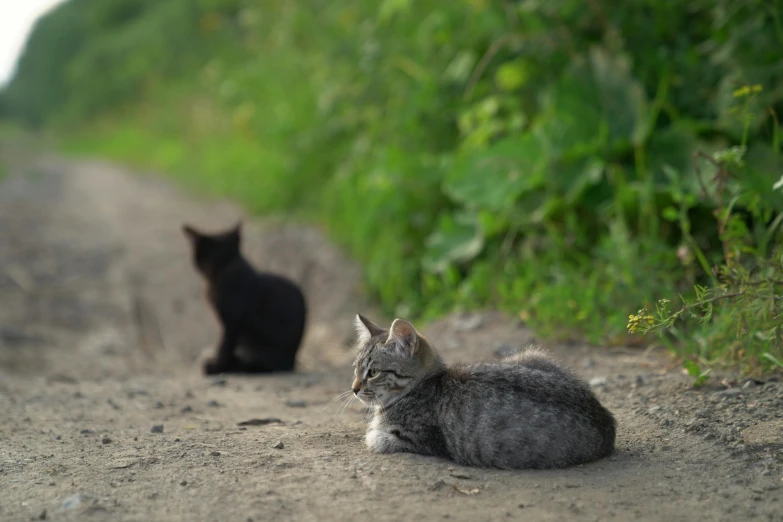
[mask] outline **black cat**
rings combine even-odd
[[[183,231],[191,242],[195,266],[207,281],[207,298],[221,322],[223,330],[216,356],[205,363],[204,370],[205,374],[228,373],[257,373],[294,370],[296,355],[304,333],[306,318],[306,304],[302,291],[295,283],[278,275],[257,272],[240,253],[240,223],[227,232],[215,234],[204,234],[187,225],[183,225]]]

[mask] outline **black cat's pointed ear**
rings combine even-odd
[[[192,227],[183,223],[182,230],[185,235],[190,241],[191,243],[195,243],[200,237],[200,233]]]
[[[237,236],[240,236],[242,231],[243,225],[244,224],[242,219],[240,218],[236,223],[232,230],[232,233]]]
[[[412,356],[416,353],[418,345],[418,335],[412,323],[403,319],[398,318],[393,321],[387,342],[393,342],[398,349],[401,355],[408,357]]]
[[[360,344],[362,345],[368,342],[373,337],[385,332],[384,329],[360,314],[357,314],[355,321],[355,326]]]

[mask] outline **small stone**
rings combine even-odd
[[[82,504],[86,499],[82,494],[78,493],[69,496],[64,499],[61,505],[62,509],[67,511],[75,508]]]
[[[215,457],[219,457],[221,454],[221,452],[219,451],[212,451],[211,454],[211,456]]]
[[[653,406],[648,409],[648,413],[653,414],[661,410],[661,406],[656,406]]]
[[[290,400],[286,401],[286,406],[294,408],[303,408],[307,406],[306,402],[302,400]]]
[[[284,445],[282,441],[277,441],[276,443],[272,445],[272,448],[277,449],[283,449],[284,447]]]
[[[483,322],[482,316],[478,314],[470,315],[459,317],[455,326],[456,331],[469,331],[474,330],[480,328]]]
[[[738,388],[728,388],[730,389],[723,390],[715,393],[720,397],[729,398],[737,397],[743,394],[742,390]]]
[[[108,444],[109,444],[113,442],[111,438],[107,436],[104,436],[101,441],[103,445]]]
[[[638,387],[642,386],[646,383],[641,375],[637,375],[635,379],[635,385]]]
[[[281,424],[283,423],[280,419],[276,418],[263,418],[261,419],[257,418],[253,418],[248,420],[239,422],[237,425],[240,426],[260,426],[275,423]]]
[[[95,431],[91,429],[82,429],[80,432],[80,434],[85,435],[91,435],[95,433]]]
[[[38,520],[46,520],[47,518],[47,510],[45,509],[43,509],[41,513],[37,516]]]
[[[747,380],[742,387],[742,389],[747,389],[751,388],[756,387],[756,382],[752,380]]]
[[[164,407],[164,406],[163,402],[159,401],[156,401],[153,407],[156,409],[163,409]]]
[[[219,377],[211,381],[210,386],[214,386],[223,387],[227,384],[227,379],[223,377]]]
[[[437,491],[442,489],[446,487],[447,486],[446,482],[441,479],[439,479],[432,484],[428,486],[428,490],[431,491]]]
[[[187,405],[181,409],[181,413],[184,413],[182,414],[193,412],[193,408],[191,406]]]
[[[47,384],[59,383],[68,384],[74,384],[79,383],[77,379],[69,375],[61,374],[54,374],[47,377],[46,380]]]
[[[153,425],[151,428],[151,433],[163,433],[164,430],[164,426],[161,424],[156,424],[158,425]]]
[[[188,482],[187,480],[182,480],[180,483],[181,486],[187,486]]]
[[[217,401],[215,400],[211,400],[207,402],[207,406],[209,407],[213,407],[218,408],[216,407],[221,407],[221,404]]]
[[[594,377],[589,380],[589,385],[592,386],[600,386],[604,385],[608,382],[607,381],[606,377],[602,377],[598,376],[599,377]]]

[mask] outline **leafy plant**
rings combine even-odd
[[[693,378],[693,386],[698,388],[705,384],[708,379],[712,369],[709,369],[702,371],[698,364],[686,358],[683,362],[683,366],[691,377]]]
[[[778,127],[774,110],[783,106],[783,90],[779,89],[782,40],[780,7],[763,0],[625,1],[490,2],[475,0],[372,1],[152,0],[70,0],[36,25],[14,80],[0,95],[0,113],[58,131],[70,151],[105,155],[162,171],[200,190],[240,199],[251,211],[283,213],[316,222],[365,266],[367,289],[390,313],[431,317],[449,310],[496,306],[521,317],[544,335],[618,344],[644,342],[627,330],[627,312],[671,298],[671,316],[685,303],[717,299],[688,308],[672,324],[660,328],[673,347],[702,366],[718,358],[741,359],[768,369],[782,356],[762,338],[770,333],[741,312],[730,322],[729,302],[755,303],[755,313],[771,323],[779,287],[774,285],[783,200],[772,187],[780,176]],[[750,322],[741,344],[730,336],[744,319]],[[712,317],[702,325],[688,314],[704,315]]]
[[[694,157],[714,169],[709,185],[702,179],[700,169],[696,170],[703,197],[710,197],[714,203],[714,213],[722,251],[722,263],[713,266],[691,234],[686,205],[682,201],[679,217],[686,241],[711,281],[709,286],[695,285],[693,298],[679,296],[680,306],[672,309],[670,299],[659,299],[654,317],[644,309],[631,316],[627,327],[631,333],[658,333],[662,335],[672,335],[682,344],[689,346],[703,357],[711,353],[721,353],[713,348],[703,349],[707,345],[725,346],[723,355],[731,359],[746,359],[749,365],[755,364],[767,368],[778,365],[783,348],[783,250],[769,245],[777,245],[783,213],[771,213],[762,209],[751,191],[735,182],[740,176],[747,175],[745,156],[747,149],[748,128],[752,119],[749,114],[755,95],[763,90],[759,85],[741,87],[734,92],[734,97],[745,100],[738,113],[744,124],[740,145],[721,149],[710,155],[699,152]],[[743,202],[756,222],[755,234],[748,229],[746,218],[736,210]],[[682,328],[690,322],[697,322],[698,330],[685,333]],[[693,361],[686,361],[686,367],[693,377],[698,367]],[[778,153],[778,145],[775,141],[774,152]]]

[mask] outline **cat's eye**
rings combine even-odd
[[[380,372],[378,369],[372,368],[370,369],[369,369],[367,374],[369,379],[377,376]]]

